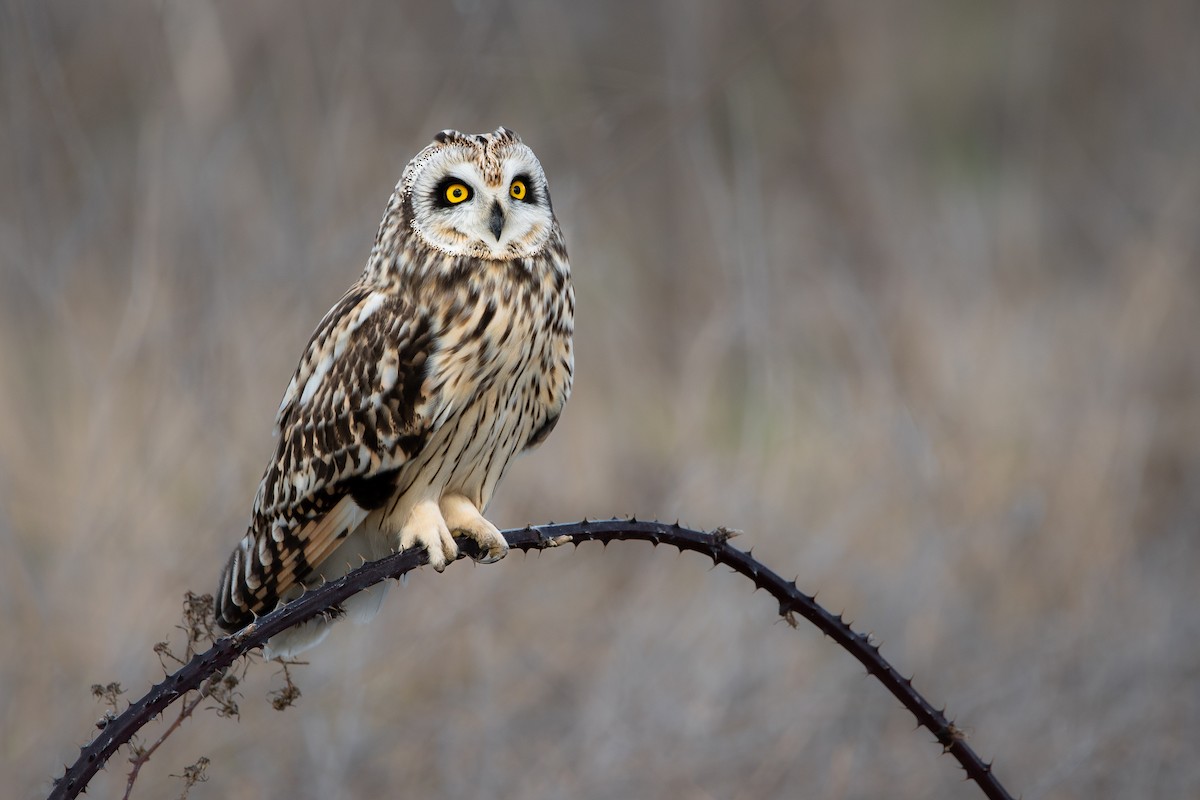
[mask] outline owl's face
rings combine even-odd
[[[470,135],[445,130],[408,165],[401,183],[411,209],[411,228],[427,246],[451,255],[504,260],[536,256],[548,243],[555,223],[546,181],[541,165],[530,149],[512,132],[502,128],[490,134]]]

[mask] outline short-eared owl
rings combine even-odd
[[[314,585],[398,549],[422,547],[437,571],[458,555],[453,535],[466,535],[478,545],[478,560],[492,562],[507,554],[507,542],[482,514],[513,455],[542,442],[556,423],[572,388],[574,300],[566,251],[540,162],[514,132],[502,128],[485,136],[443,131],[407,165],[390,199],[364,272],[319,323],[285,392],[277,417],[278,446],[257,491],[249,528],[225,567],[216,601],[218,622],[227,630],[236,630]],[[325,622],[317,620],[272,638],[268,654],[290,655],[316,643],[325,634]],[[362,620],[378,609],[383,589],[353,597],[346,610]]]

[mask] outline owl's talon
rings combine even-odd
[[[493,524],[482,516],[474,504],[463,495],[455,493],[443,495],[440,505],[441,512],[447,526],[455,533],[464,535],[477,545],[477,551],[469,554],[478,563],[492,563],[504,557],[509,549],[508,543]]]
[[[426,551],[429,565],[437,572],[443,572],[448,563],[454,561],[458,556],[458,548],[436,503],[427,500],[419,503],[414,507],[401,531],[400,540],[400,550],[407,550],[415,546],[420,546]]]

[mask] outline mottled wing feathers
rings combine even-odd
[[[351,477],[369,475],[398,468],[418,448],[427,431],[424,417],[426,364],[434,345],[429,317],[394,295],[357,285],[322,319],[287,390],[277,416],[279,442],[275,460],[266,471],[254,506],[254,515],[270,517],[328,485]]]
[[[398,296],[359,284],[352,288],[321,321],[284,396],[277,418],[279,440],[275,456],[260,483],[249,530],[226,566],[218,606],[218,619],[225,628],[234,630],[274,607],[281,596],[310,573],[366,515],[392,497],[399,467],[421,448],[431,428],[425,391],[427,361],[435,345],[429,318]]]

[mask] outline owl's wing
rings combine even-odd
[[[231,556],[223,574],[217,605],[217,619],[224,628],[234,631],[275,606],[279,598],[312,571],[371,511],[387,502],[394,492],[399,468],[420,450],[432,429],[435,403],[426,397],[427,363],[435,344],[429,317],[398,296],[357,283],[321,320],[286,391],[277,416],[278,447],[259,487],[249,530]]]

